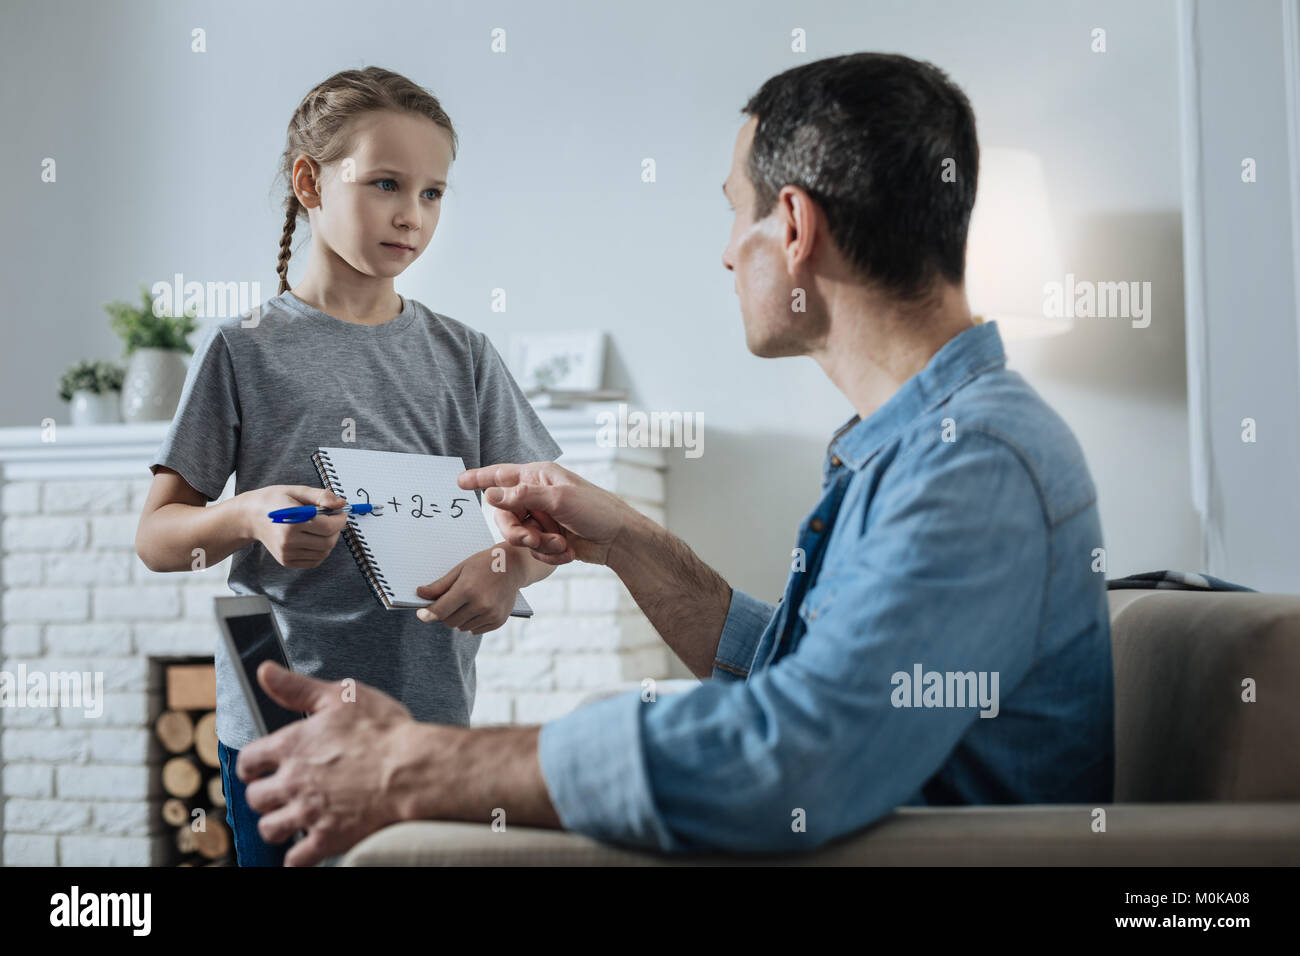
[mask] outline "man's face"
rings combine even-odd
[[[312,231],[325,245],[359,272],[376,277],[396,277],[423,253],[436,227],[452,157],[450,134],[427,118],[410,113],[385,111],[366,115],[357,121],[353,154],[326,167],[318,183],[320,203],[309,211]],[[403,244],[412,248],[402,249],[393,244]]]
[[[755,191],[746,169],[757,120],[752,116],[737,134],[731,169],[722,187],[735,213],[729,242],[722,256],[723,265],[733,273],[745,328],[747,348],[760,358],[806,354],[810,313],[793,311],[795,282],[788,271],[784,243],[786,228],[779,200],[761,220],[754,220]]]

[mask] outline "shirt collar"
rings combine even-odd
[[[861,469],[872,456],[911,421],[946,400],[959,388],[982,373],[1005,366],[1005,355],[996,321],[988,321],[964,330],[944,344],[931,358],[925,367],[906,381],[882,406],[865,419],[855,414],[837,430],[826,451],[856,471]]]

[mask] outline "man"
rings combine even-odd
[[[399,704],[366,687],[344,704],[336,686],[264,665],[258,679],[280,703],[315,715],[247,747],[237,766],[265,838],[276,843],[306,829],[287,862],[304,865],[343,851],[377,828],[407,818],[489,821],[500,807],[511,824],[571,828],[610,841],[671,851],[804,851],[861,828],[903,804],[1109,802],[1113,783],[1113,694],[1107,601],[1094,550],[1102,546],[1094,486],[1072,432],[1017,373],[1007,371],[996,323],[973,324],[964,291],[964,250],[979,161],[973,114],[965,96],[937,68],[898,55],[860,54],[813,62],[770,79],[748,103],[724,189],[736,215],[722,263],[734,274],[749,351],[764,357],[810,355],[857,412],[831,439],[823,466],[823,496],[799,527],[784,596],[776,607],[730,587],[680,541],[615,498],[553,463],[489,466],[460,476],[498,508],[507,540],[554,564],[576,559],[604,564],[615,570],[666,642],[703,682],[695,689],[648,702],[634,692],[595,702],[541,727],[467,728],[413,723]]]

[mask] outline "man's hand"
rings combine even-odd
[[[496,517],[506,541],[513,545],[529,548],[537,560],[554,565],[567,563],[575,559],[594,564],[608,564],[610,554],[624,528],[639,515],[619,498],[552,462],[536,462],[528,464],[502,464],[467,470],[458,477],[458,485],[464,489],[485,489],[486,500],[498,509]]]
[[[303,829],[307,836],[288,851],[286,866],[309,866],[344,851],[374,831],[400,820],[401,792],[392,780],[408,750],[404,743],[409,732],[418,726],[405,706],[380,691],[362,683],[328,682],[291,672],[267,660],[258,668],[257,680],[273,700],[290,710],[313,715],[247,745],[238,756],[236,772],[240,780],[249,781],[245,796],[250,807],[263,815],[258,825],[259,834],[269,843],[282,843]]]
[[[509,808],[510,822],[528,826],[560,827],[560,819],[547,790],[538,759],[539,726],[469,728],[416,722],[403,704],[364,683],[327,682],[288,671],[267,660],[258,668],[258,683],[283,707],[312,715],[242,748],[234,770],[247,783],[246,800],[262,816],[257,829],[268,842],[281,843],[304,829],[307,835],[287,852],[286,866],[310,866],[347,850],[373,832],[397,821],[448,819],[492,824],[503,808]]]
[[[524,582],[522,561],[528,560],[524,552],[508,553],[508,548],[496,546],[473,555],[462,561],[441,578],[417,589],[417,595],[433,602],[416,613],[421,621],[440,621],[449,627],[477,635],[499,628],[508,620],[520,588]]]
[[[457,483],[463,489],[485,489],[486,500],[497,508],[497,522],[509,544],[529,549],[535,560],[558,566],[575,559],[608,566],[616,573],[658,633],[698,678],[711,675],[721,633],[729,612],[732,594],[730,586],[677,538],[614,495],[550,461],[525,464],[499,464],[461,472]]]

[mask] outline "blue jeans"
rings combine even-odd
[[[261,816],[249,807],[245,798],[245,784],[236,776],[235,765],[239,751],[227,747],[219,741],[219,756],[222,774],[222,785],[227,807],[226,820],[231,829],[238,866],[282,866],[291,841],[276,845],[269,844],[260,837],[256,827]]]

